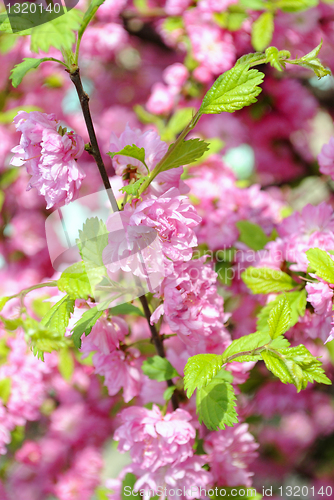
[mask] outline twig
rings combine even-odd
[[[111,186],[99,148],[89,108],[89,97],[85,92],[82,85],[79,68],[75,68],[73,71],[69,71],[71,80],[75,86],[78,95],[82,110],[90,140],[90,145],[89,152],[94,158],[97,165],[111,204],[113,211],[115,212],[119,211],[119,208]],[[162,339],[154,325],[151,325],[150,321],[151,315],[146,296],[144,295],[139,298],[143,307],[146,318],[151,332],[152,340],[155,346],[158,355],[164,358],[166,357]],[[178,408],[178,395],[174,392],[171,399],[174,410]],[[168,387],[174,386],[173,381],[171,380],[167,380]]]

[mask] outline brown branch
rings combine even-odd
[[[110,184],[110,183],[101,154],[99,148],[91,115],[89,105],[89,97],[85,92],[82,85],[79,68],[77,68],[72,72],[70,72],[70,77],[77,91],[90,140],[90,147],[87,148],[88,152],[93,156],[98,167],[104,186],[107,191],[108,195],[113,211],[115,212],[119,211],[118,205]],[[140,299],[151,333],[152,340],[155,346],[158,355],[164,358],[166,357],[162,339],[157,331],[155,326],[150,323],[151,314],[146,297],[144,294]],[[174,410],[178,408],[178,397],[175,391],[171,399]],[[167,380],[168,388],[174,385],[172,380]]]

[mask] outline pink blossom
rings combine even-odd
[[[146,104],[147,110],[151,113],[160,115],[161,114],[167,114],[171,112],[174,106],[174,102],[175,100],[174,96],[174,92],[172,92],[171,87],[165,85],[161,83],[157,83],[153,85],[151,94]]]
[[[175,266],[174,274],[164,279],[161,288],[161,293],[164,298],[164,303],[156,309],[151,318],[151,322],[156,322],[160,315],[164,314],[171,330],[179,335],[181,340],[187,344],[193,345],[199,342],[202,337],[208,337],[216,333],[220,333],[224,331],[223,325],[224,321],[223,299],[217,294],[216,283],[217,275],[212,269],[210,265],[204,265],[205,257],[195,260]]]
[[[308,267],[308,261],[305,253],[308,249],[320,247],[325,250],[334,248],[334,215],[331,206],[324,202],[316,206],[308,204],[302,209],[301,213],[297,212],[285,219],[278,228],[279,235],[284,239],[284,244],[285,260],[295,263],[291,267],[292,270],[306,272]]]
[[[161,467],[168,464],[176,465],[187,460],[193,453],[192,447],[195,436],[195,430],[190,422],[191,418],[190,414],[182,409],[178,409],[171,413],[168,413],[164,416],[155,404],[151,410],[134,406],[123,410],[120,414],[122,424],[115,432],[114,439],[119,442],[118,449],[123,452],[130,451],[133,462],[139,465],[141,469],[149,469],[154,472]]]
[[[71,469],[61,476],[60,476],[56,485],[55,484],[54,492],[59,500],[90,500],[96,488],[99,484],[99,476],[102,470],[103,463],[100,451],[92,447],[88,447],[78,453]]]
[[[208,461],[211,467],[211,472],[214,478],[214,482],[216,482],[220,485],[232,486],[243,485],[247,487],[251,486],[252,482],[251,478],[253,474],[248,469],[249,465],[253,462],[257,455],[255,451],[259,445],[255,442],[254,438],[248,431],[248,424],[238,424],[231,428],[227,427],[224,431],[211,432],[205,439],[204,444],[204,448],[208,455]]]
[[[27,189],[35,187],[40,194],[44,196],[47,202],[47,209],[64,202],[68,203],[75,198],[85,175],[78,165],[76,160],[80,157],[84,150],[84,141],[80,136],[72,132],[57,132],[58,123],[54,114],[48,115],[44,113],[20,111],[14,120],[17,130],[22,133],[20,145],[13,148],[14,156],[11,163],[16,166],[25,165],[28,173],[32,175]]]
[[[145,149],[145,161],[150,171],[152,171],[156,165],[163,157],[167,151],[168,147],[166,143],[162,142],[157,133],[152,130],[143,133],[138,129],[132,129],[127,125],[124,132],[121,134],[119,138],[113,133],[111,134],[110,145],[110,152],[116,152],[122,150],[127,145],[132,145],[132,144]],[[143,175],[147,175],[147,170],[140,160],[130,157],[116,155],[113,159],[113,165],[117,174],[118,175],[122,176],[129,173],[128,165],[131,165],[131,170],[138,171]]]
[[[187,7],[191,4],[191,0],[166,0],[165,9],[166,13],[170,16],[177,16],[181,15],[186,11]]]
[[[124,28],[119,24],[111,22],[109,23],[99,23],[88,27],[82,40],[81,49],[85,52],[85,56],[93,58],[98,57],[105,61],[111,60],[116,53],[122,49],[128,40],[128,34]]]
[[[180,63],[174,63],[166,68],[163,73],[163,78],[166,84],[170,86],[178,87],[182,87],[187,80],[188,76],[189,76],[189,72],[185,65]]]
[[[206,455],[195,455],[178,464],[174,464],[170,466],[164,466],[154,471],[143,472],[136,464],[130,465],[127,469],[139,477],[134,486],[135,491],[143,491],[149,498],[153,496],[152,492],[161,492],[160,499],[164,500],[171,497],[176,490],[181,489],[181,495],[178,497],[183,500],[192,500],[202,497],[201,490],[208,490],[212,484],[212,474],[202,467],[207,463]]]
[[[191,259],[192,255],[192,248],[197,245],[197,240],[193,230],[200,222],[200,218],[197,214],[194,208],[190,203],[188,198],[184,196],[180,196],[177,189],[173,188],[160,197],[153,197],[142,202],[137,205],[132,215],[130,224],[138,226],[142,225],[153,228],[157,231],[162,246],[162,250],[167,259],[169,259],[175,263],[182,261]]]
[[[22,447],[16,452],[15,456],[16,460],[27,465],[34,466],[38,466],[42,458],[42,451],[40,446],[37,442],[33,441],[25,441]]]
[[[331,137],[328,143],[324,145],[323,146],[319,155],[318,156],[318,160],[320,167],[320,172],[321,172],[326,175],[330,175],[333,180],[334,178],[334,137]]]
[[[139,355],[138,351],[134,349],[127,349],[127,356],[123,351],[117,350],[107,355],[97,353],[93,355],[93,363],[97,374],[105,377],[104,382],[108,390],[109,395],[116,395],[123,387],[123,398],[126,403],[139,394],[141,386],[141,372],[140,367],[141,363],[138,359]]]
[[[314,308],[316,314],[321,315],[327,315],[331,313],[332,309],[333,290],[325,283],[320,282],[318,283],[307,283],[306,288],[308,295],[307,300],[311,303]]]
[[[102,316],[94,325],[89,336],[83,336],[82,341],[82,352],[90,352],[95,350],[102,354],[107,355],[119,348],[119,343],[124,341],[125,337],[128,332],[128,328],[126,323],[122,318],[114,317],[108,320]]]

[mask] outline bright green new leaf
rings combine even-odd
[[[0,399],[2,400],[3,404],[6,404],[8,402],[11,392],[11,379],[9,378],[5,378],[0,380]]]
[[[26,318],[22,326],[23,326],[25,333],[25,338],[28,344],[30,344],[33,354],[43,361],[44,361],[44,353],[47,352],[57,351],[68,346],[68,340],[64,335],[64,330],[63,325],[69,320],[65,317],[69,310],[64,311],[67,302],[62,302],[62,304],[58,303],[54,306],[58,306],[58,311],[54,310],[54,314],[50,319],[47,325],[37,321],[30,317]],[[57,323],[59,326],[59,331],[56,327]],[[46,319],[47,315],[42,319]],[[51,312],[53,308],[49,311]]]
[[[291,312],[291,317],[290,328],[296,324],[299,320],[299,317],[303,317],[305,313],[306,303],[306,291],[304,288],[303,290],[290,292],[285,293],[285,296],[288,300],[290,306]],[[279,295],[279,296],[262,308],[258,315],[257,326],[257,331],[268,330],[268,321],[271,310],[276,306],[281,299],[283,295]]]
[[[297,389],[297,392],[307,387],[308,382],[317,382],[330,385],[331,381],[327,377],[324,372],[321,362],[316,358],[301,344],[299,346],[286,349],[281,349],[277,351],[263,351],[261,355],[268,369],[284,383],[290,383],[295,385]]]
[[[72,9],[64,15],[57,17],[50,21],[33,28],[31,34],[31,51],[38,53],[39,51],[47,53],[52,46],[59,50],[63,49],[71,50],[72,46],[76,42],[75,32],[79,29],[82,16],[82,12],[77,9]]]
[[[0,113],[0,123],[5,124],[10,124],[12,123],[14,118],[20,110],[21,111],[25,111],[28,113],[32,111],[42,111],[42,108],[41,108],[37,106],[27,105],[28,106],[20,105],[22,106],[15,107],[8,110]]]
[[[14,67],[11,71],[10,77],[9,77],[12,81],[12,85],[16,88],[22,81],[27,72],[38,67],[41,63],[50,60],[47,58],[38,59],[34,58],[24,58],[22,62],[14,66]]]
[[[0,33],[9,33],[14,34],[14,32],[21,35],[27,35],[31,34],[31,30],[35,25],[32,19],[27,18],[27,16],[21,15],[23,16],[17,15],[11,15],[11,20],[9,20],[7,13],[2,13],[0,16]]]
[[[284,295],[272,309],[269,315],[268,321],[270,338],[274,339],[283,334],[289,329],[291,321],[291,310],[289,302],[287,298]]]
[[[285,60],[290,58],[291,56],[290,52],[285,50],[280,51],[275,47],[268,47],[265,52],[266,58],[266,62],[271,64],[270,65],[275,68],[279,71],[283,71],[285,67]]]
[[[256,21],[252,24],[251,39],[252,45],[256,51],[263,51],[271,42],[274,30],[274,17],[272,12],[267,11],[261,14]]]
[[[67,348],[64,348],[60,350],[58,355],[59,359],[58,367],[59,371],[62,376],[66,381],[70,381],[72,377],[74,370],[75,367],[74,360],[71,350]]]
[[[316,275],[331,284],[334,284],[334,262],[327,252],[318,248],[313,248],[306,251],[306,255],[311,266]]]
[[[69,322],[70,317],[74,310],[75,300],[68,295],[65,295],[62,299],[55,304],[42,319],[40,324],[46,327],[52,331],[54,331],[62,335],[64,335]]]
[[[10,298],[8,297],[1,297],[0,300],[0,311],[2,310]]]
[[[137,494],[133,494],[134,486],[137,480],[137,478],[134,474],[130,473],[127,473],[124,478],[122,483],[121,494],[121,500],[138,500],[138,492]],[[132,492],[129,495],[128,492]]]
[[[83,260],[85,269],[89,279],[92,289],[96,286],[107,273],[102,258],[102,253],[108,242],[108,232],[105,223],[96,217],[94,217],[86,220],[83,226],[83,229],[79,231],[79,240],[78,244],[81,256]]]
[[[182,166],[190,164],[196,161],[203,156],[203,154],[207,151],[209,146],[206,142],[197,138],[180,142],[177,146],[173,144],[169,146],[169,151],[174,148],[166,160],[162,162],[158,173]]]
[[[163,397],[165,401],[169,401],[171,398],[175,390],[176,390],[176,385],[175,387],[174,385],[169,387],[164,391],[163,396]]]
[[[251,289],[254,294],[264,294],[290,290],[296,287],[297,283],[287,274],[283,271],[270,268],[261,268],[249,267],[240,275],[247,286],[247,287]]]
[[[137,197],[140,186],[146,181],[147,177],[143,177],[141,178],[140,178],[135,182],[131,184],[124,186],[119,190],[123,192],[124,193],[126,193],[135,197]]]
[[[254,350],[270,344],[270,346],[276,349],[286,348],[290,345],[288,341],[284,337],[280,336],[272,340],[270,336],[268,330],[263,332],[256,332],[239,338],[234,340],[226,350],[222,353],[223,363],[228,358],[239,353],[241,353],[240,355],[233,359],[233,361],[243,362],[246,361],[256,361],[261,359],[260,354],[242,354],[243,353],[249,351],[254,351]]]
[[[175,377],[181,376],[178,373],[168,360],[157,355],[149,358],[142,363],[142,369],[143,373],[149,377],[150,379],[160,381],[158,382],[169,380]]]
[[[225,372],[225,370],[221,370],[216,377],[211,380],[208,385],[197,390],[196,399],[197,412],[198,414],[200,423],[204,422],[207,428],[211,430],[225,429],[225,426],[232,426],[239,421],[235,408],[236,404],[236,399],[233,387],[230,383],[223,379],[221,372]]]
[[[82,262],[78,262],[65,269],[62,274],[57,283],[59,290],[67,293],[72,298],[77,299],[79,298],[84,299],[88,299],[88,296],[91,295],[91,288],[87,273]]]
[[[249,65],[239,63],[230,70],[224,73],[219,77],[205,96],[199,111],[202,114],[214,114],[224,112],[233,112],[251,104],[257,102],[256,98],[261,91],[259,85],[263,82],[264,74],[254,69],[249,69]]]
[[[81,24],[78,30],[78,37],[80,40],[89,23],[91,21],[99,7],[99,6],[103,4],[105,0],[91,0],[89,4],[88,8],[84,14]]]
[[[130,145],[125,146],[123,149],[117,152],[108,152],[107,154],[112,158],[113,158],[117,155],[119,155],[133,158],[138,160],[142,162],[145,166],[148,171],[148,168],[145,162],[145,151],[144,147],[140,148],[134,144],[132,146]]]
[[[250,66],[263,63],[265,62],[265,56],[266,55],[261,52],[257,52],[253,53],[250,53],[246,54],[241,57],[236,61],[235,66],[246,65],[246,66]]]
[[[284,12],[298,12],[303,11],[309,9],[318,5],[318,0],[278,0],[275,4],[276,8],[281,10]]]
[[[187,397],[190,398],[196,389],[200,389],[206,386],[221,369],[222,365],[222,356],[214,354],[199,354],[189,358],[184,370],[185,375],[184,378],[184,387],[187,393]]]
[[[241,220],[236,223],[236,225],[240,233],[239,240],[250,248],[256,251],[263,249],[266,244],[268,243],[269,239],[260,226],[256,224],[250,222],[246,220]]]
[[[145,317],[144,313],[137,307],[133,305],[128,303],[123,303],[125,304],[120,304],[116,306],[109,309],[110,313],[115,316],[120,315],[135,315],[143,317]]]
[[[262,0],[240,0],[240,4],[246,8],[246,9],[257,10],[265,10],[266,6],[265,2]]]
[[[90,333],[92,328],[100,317],[103,315],[104,311],[100,310],[95,306],[86,311],[82,316],[75,324],[71,331],[72,335],[71,337],[75,346],[79,349],[81,346],[81,336],[85,333],[86,337]]]
[[[176,136],[185,128],[192,118],[196,109],[190,107],[186,107],[178,110],[173,114],[168,123],[166,127],[163,131],[161,135],[161,139],[167,142],[174,141]]]
[[[309,53],[302,57],[298,59],[286,61],[292,64],[297,65],[309,69],[315,73],[319,79],[327,75],[331,75],[331,71],[323,66],[323,65],[317,56],[319,53],[322,46],[322,40],[319,45]]]
[[[14,331],[19,327],[23,325],[23,321],[21,317],[12,319],[8,319],[3,317],[4,316],[0,316],[0,320],[3,324],[6,330],[10,331]]]

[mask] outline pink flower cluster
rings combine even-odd
[[[119,442],[119,450],[123,452],[130,451],[133,463],[124,470],[135,474],[138,478],[134,487],[137,491],[141,489],[148,490],[148,495],[152,497],[152,490],[157,491],[159,487],[167,485],[174,487],[182,487],[191,484],[195,487],[206,487],[211,479],[211,475],[201,467],[205,464],[205,456],[194,456],[193,446],[196,433],[191,423],[191,416],[187,411],[180,409],[163,415],[157,406],[153,405],[152,410],[134,406],[123,410],[120,414],[121,425],[114,434],[114,439]],[[110,484],[114,490],[116,484]],[[185,498],[192,498],[191,494]]]
[[[78,165],[76,160],[81,156],[84,150],[84,141],[80,136],[72,132],[63,131],[59,126],[54,114],[48,114],[35,111],[28,113],[21,110],[14,119],[16,129],[22,133],[19,147],[15,146],[12,150],[15,154],[11,161],[14,166],[26,166],[28,173],[32,176],[27,189],[35,187],[41,195],[45,197],[48,208],[64,203],[68,203],[76,197],[85,175]]]
[[[128,332],[128,327],[126,323],[122,318],[115,317],[109,320],[102,318],[97,321],[88,337],[82,336],[82,351],[86,356],[94,352],[92,360],[95,368],[95,373],[104,377],[104,382],[108,390],[109,395],[116,395],[123,387],[123,397],[125,402],[129,402],[133,397],[139,394],[142,374],[140,369],[139,350],[132,348],[127,348],[126,354],[120,347],[120,342],[124,342],[125,337]]]

